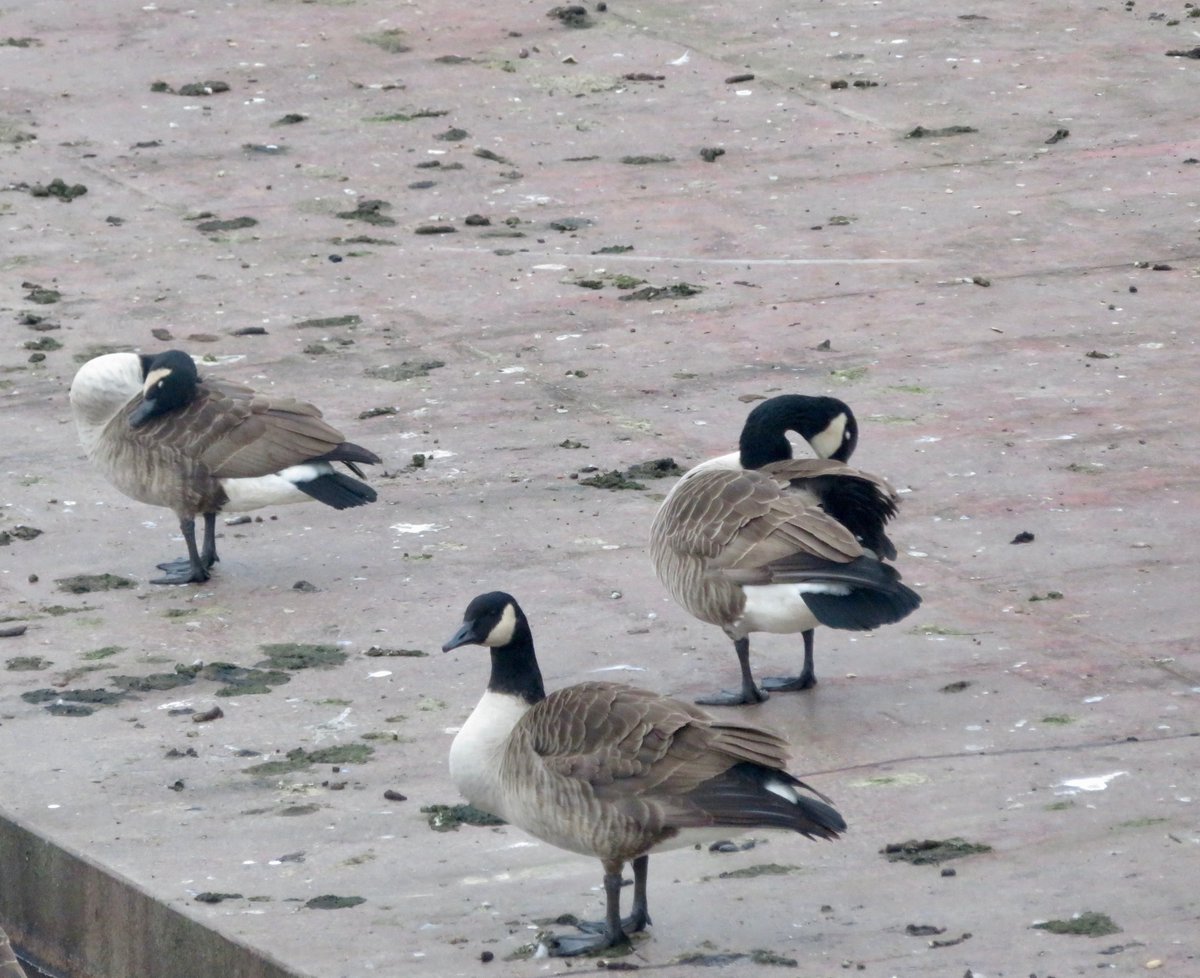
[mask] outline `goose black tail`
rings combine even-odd
[[[804,601],[820,623],[829,627],[847,630],[867,630],[900,621],[918,608],[922,600],[917,593],[896,579],[885,588],[855,588],[847,595],[810,592],[804,594]]]
[[[747,828],[756,827],[770,827],[791,829],[811,838],[835,839],[846,830],[846,823],[840,814],[829,804],[801,793],[813,789],[786,772],[750,762],[741,762],[695,788],[686,797],[704,811],[710,824]]]
[[[340,472],[331,472],[309,481],[297,482],[296,487],[314,499],[339,510],[363,505],[373,502],[377,499],[377,494],[371,486]]]

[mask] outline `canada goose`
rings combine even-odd
[[[590,681],[545,694],[528,620],[513,597],[500,591],[477,596],[467,607],[462,626],[442,647],[445,652],[470,643],[491,648],[491,672],[487,690],[452,742],[449,759],[451,778],[469,802],[560,848],[602,860],[607,916],[601,923],[579,925],[589,936],[558,936],[549,947],[553,956],[570,956],[620,945],[650,924],[646,890],[649,853],[719,837],[718,827],[791,829],[811,838],[834,839],[847,826],[831,806],[801,794],[800,789],[816,791],[784,770],[789,751],[787,743],[773,733],[745,723],[720,720],[690,705],[627,685]],[[632,916],[620,918],[621,874],[625,861],[632,861],[634,876]]]
[[[898,496],[885,480],[846,465],[857,443],[857,424],[851,409],[837,398],[783,395],[760,402],[747,416],[737,452],[700,463],[680,478],[661,506],[651,526],[651,554],[658,577],[677,602],[698,619],[721,627],[734,643],[743,681],[740,691],[722,691],[696,700],[702,704],[731,705],[761,702],[769,695],[754,684],[749,661],[750,632],[802,633],[805,655],[801,675],[763,680],[764,690],[805,690],[816,684],[813,662],[813,632],[817,623],[848,630],[865,630],[899,621],[917,608],[921,599],[884,560],[894,559],[897,551],[883,530],[898,508]],[[794,460],[786,431],[800,434],[819,457]]]
[[[172,509],[178,517],[189,557],[157,565],[167,573],[152,584],[181,584],[206,581],[216,560],[215,525],[217,513],[314,499],[341,510],[375,501],[376,493],[369,485],[333,470],[332,462],[344,462],[358,477],[363,475],[356,463],[380,463],[378,455],[346,440],[322,419],[321,412],[310,404],[285,398],[269,398],[238,384],[199,376],[191,355],[172,349],[155,355],[126,352],[106,354],[89,360],[77,372],[70,388],[70,402],[82,445],[93,462],[121,492],[140,501]],[[203,551],[196,549],[195,516],[204,516]]]

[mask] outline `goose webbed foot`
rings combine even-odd
[[[772,692],[778,692],[801,691],[813,688],[817,685],[816,677],[810,674],[802,673],[800,675],[791,677],[762,677],[761,686],[766,690]]]
[[[735,706],[740,705],[751,705],[765,702],[769,694],[755,684],[749,662],[749,643],[748,636],[734,640],[734,648],[738,657],[742,681],[741,690],[736,692],[723,690],[696,699],[695,702],[700,705]]]
[[[724,706],[755,705],[766,701],[769,697],[768,692],[755,686],[751,686],[749,690],[744,687],[738,690],[720,690],[695,698],[694,702],[699,705]]]
[[[631,947],[628,936],[622,931],[611,937],[606,930],[599,934],[556,935],[548,940],[546,947],[550,957],[570,957],[594,954],[614,949]]]
[[[150,583],[158,585],[178,585],[192,583],[203,583],[209,579],[209,569],[217,560],[215,549],[215,514],[205,514],[205,532],[204,551],[203,556],[196,545],[194,520],[181,520],[180,526],[188,551],[188,557],[157,564],[158,568],[166,572],[163,577],[152,579]]]
[[[817,683],[814,666],[814,631],[810,629],[802,632],[805,653],[803,669],[798,676],[790,677],[768,677],[762,679],[761,684],[764,689],[774,692],[803,691],[815,687]]]
[[[193,583],[202,583],[209,580],[210,576],[207,569],[202,566],[194,566],[188,558],[182,558],[177,560],[158,564],[158,568],[167,573],[162,577],[151,579],[150,583],[158,585],[179,585]]]
[[[629,949],[631,944],[629,935],[642,932],[651,923],[647,899],[648,855],[640,855],[632,861],[634,876],[634,897],[631,915],[623,920],[619,916],[620,890],[623,884],[621,873],[623,861],[605,861],[606,920],[602,921],[580,921],[575,924],[584,934],[555,937],[548,946],[550,956],[575,956],[619,948]]]

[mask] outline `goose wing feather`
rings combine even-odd
[[[715,826],[788,828],[813,837],[834,838],[846,825],[830,806],[799,793],[809,787],[783,770],[790,752],[786,741],[770,731],[713,717],[686,704],[638,688],[606,683],[585,683],[553,693],[526,714],[514,730],[508,757],[519,755],[536,764],[530,782],[541,807],[556,799],[580,821],[575,830],[591,839],[606,838],[603,846],[636,852],[675,836],[680,830]]]
[[[769,731],[717,719],[684,703],[637,688],[610,683],[583,683],[556,692],[527,713],[514,731],[552,775],[586,783],[599,799],[682,796],[740,762],[776,767],[785,765],[789,751],[786,742]]]
[[[801,553],[842,564],[863,555],[863,548],[852,533],[822,510],[811,493],[788,491],[788,480],[759,471],[714,470],[695,474],[677,488],[671,508],[667,532],[671,547],[684,555],[706,559],[709,570],[720,571],[760,567]]]
[[[214,478],[249,478],[267,475],[290,466],[322,458],[335,457],[344,440],[340,433],[322,420],[321,412],[313,405],[291,399],[266,398],[246,387],[225,381],[206,381],[198,387],[196,395],[185,407],[144,425],[144,436],[166,444],[174,444],[187,455],[199,459]],[[134,399],[127,410],[135,409],[141,399]]]

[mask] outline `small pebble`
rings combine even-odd
[[[956,871],[953,867],[942,868],[940,876],[945,877],[953,877],[957,875]]]

